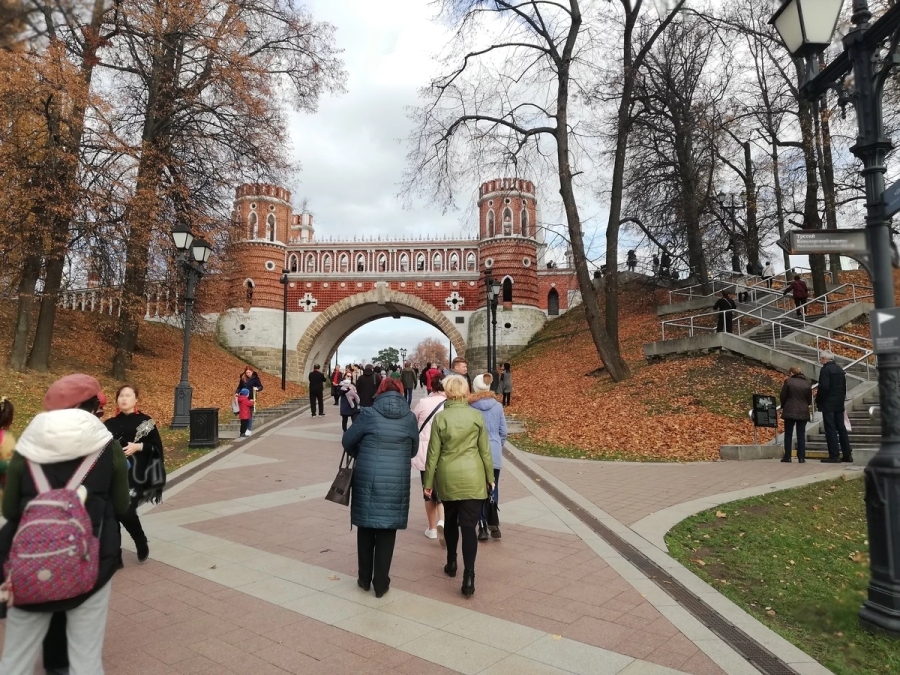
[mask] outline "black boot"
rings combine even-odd
[[[474,584],[475,574],[473,570],[464,570],[463,581],[461,591],[464,596],[472,596],[475,591],[475,582]]]
[[[483,522],[479,522],[478,529],[478,535],[477,537],[478,541],[487,541],[489,538],[488,531]]]
[[[456,576],[458,567],[457,566],[457,560],[448,561],[448,562],[444,567],[444,571],[448,576],[452,578]]]
[[[149,557],[150,552],[148,543],[146,539],[141,542],[135,542],[137,558],[139,563],[144,563]]]
[[[358,586],[366,592],[368,592],[369,591],[371,587],[370,583],[364,582],[362,578],[358,578],[357,582]]]

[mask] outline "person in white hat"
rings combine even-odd
[[[493,379],[492,374],[486,373],[475,377],[473,381],[473,392],[469,397],[469,404],[481,413],[485,420],[489,440],[495,476],[493,494],[494,502],[499,504],[499,493],[498,486],[500,473],[502,466],[502,449],[507,437],[507,428],[503,406],[496,398],[495,394],[490,389]],[[489,526],[486,520],[486,513],[483,509],[482,517],[478,527],[478,540],[483,541],[489,540],[488,530],[491,538],[498,539],[502,537],[499,525]]]

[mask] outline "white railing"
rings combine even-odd
[[[855,303],[874,298],[873,287],[850,283],[845,283],[819,296],[807,300],[803,307],[803,315],[807,313],[806,308],[814,304],[820,304],[823,308],[823,312],[826,316],[830,313],[829,308],[834,312],[834,306],[838,304]],[[772,319],[778,320],[789,317],[787,316],[793,312],[797,312],[795,307]],[[846,293],[848,297],[828,299],[829,297],[841,293]],[[787,295],[786,298],[792,297]]]

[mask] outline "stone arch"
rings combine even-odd
[[[448,318],[432,304],[415,296],[381,287],[353,295],[335,303],[319,314],[304,332],[297,345],[295,359],[290,370],[294,380],[302,380],[306,373],[311,370],[314,362],[327,363],[334,353],[336,347],[351,333],[367,323],[380,318],[406,316],[419,319],[436,327],[449,338],[455,351],[460,355],[464,355],[466,350],[465,338]]]

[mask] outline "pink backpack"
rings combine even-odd
[[[38,495],[26,505],[4,569],[6,580],[11,584],[14,605],[28,605],[70,599],[91,591],[97,582],[99,567],[99,540],[94,536],[91,520],[76,490],[93,467],[103,450],[101,450],[86,457],[63,489],[51,489],[41,466],[28,460],[28,464]]]

